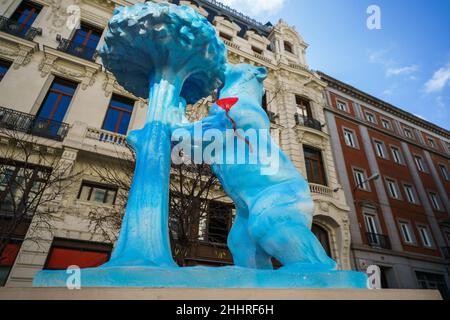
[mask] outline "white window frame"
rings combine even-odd
[[[417,204],[416,194],[415,191],[414,187],[410,184],[404,184],[404,189],[408,202],[413,204]]]
[[[410,139],[414,139],[413,132],[412,133],[411,129],[407,128],[403,128],[403,130],[405,137],[409,138]]]
[[[348,129],[344,128],[344,138],[346,145],[353,148],[357,148],[356,136],[353,130]]]
[[[366,226],[366,228],[369,233],[375,234],[379,234],[378,229],[377,221],[376,216],[372,214],[364,213],[364,218]]]
[[[400,221],[399,223],[401,232],[404,242],[411,245],[415,243],[412,234],[410,226],[411,226],[410,223],[404,221]]]
[[[375,147],[375,148],[377,156],[383,159],[387,159],[387,156],[385,150],[385,146],[383,142],[376,140],[374,141]]]
[[[345,112],[348,112],[348,106],[347,102],[345,102],[341,100],[336,100],[336,104],[337,108],[338,109]]]
[[[392,128],[392,124],[390,120],[386,119],[381,119],[381,122],[384,129],[391,130]],[[386,123],[387,125],[387,126],[385,125]]]
[[[432,148],[436,148],[436,143],[434,139],[430,137],[427,138],[427,139],[429,143],[429,144]]]
[[[399,200],[401,199],[400,194],[398,187],[398,185],[396,181],[392,179],[388,178],[386,180],[387,188],[389,192],[390,197],[394,199]]]
[[[418,155],[415,155],[414,158],[414,160],[419,171],[424,173],[428,172],[426,170],[425,164],[422,157]]]
[[[433,242],[428,227],[423,225],[418,225],[417,227],[421,238],[422,244],[427,248],[433,248]]]
[[[448,172],[447,167],[443,164],[438,164],[439,168],[444,179],[444,180],[449,181],[450,181],[450,176]]]
[[[434,210],[438,211],[442,211],[441,206],[439,195],[435,192],[433,191],[429,191],[429,195],[430,201]]]
[[[376,117],[373,113],[369,112],[366,111],[365,114],[366,115],[366,119],[369,123],[376,124],[377,124]]]
[[[364,170],[363,170],[355,168],[353,169],[353,173],[357,189],[365,191],[370,191],[369,183]]]
[[[391,146],[391,152],[395,163],[399,164],[403,164],[403,158],[401,152],[399,148],[395,146]]]

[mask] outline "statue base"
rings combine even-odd
[[[385,290],[345,289],[191,289],[169,288],[84,288],[80,290],[70,290],[63,288],[0,288],[0,300],[123,300],[165,301],[172,300],[181,301],[185,300],[206,301],[248,301],[321,300],[365,300],[369,301],[382,300],[443,300],[438,290],[401,290],[393,289]]]
[[[275,270],[258,270],[233,267],[223,267],[219,268],[203,267],[175,268],[140,267],[103,267],[92,269],[81,269],[80,282],[82,287],[136,287],[159,288],[352,288],[367,289],[367,277],[365,273],[350,271],[310,272]],[[73,272],[44,270],[37,274],[33,282],[33,287],[66,287],[69,278],[73,280]]]

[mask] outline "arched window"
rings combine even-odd
[[[284,41],[284,50],[290,53],[294,54],[293,48],[292,44],[287,41]]]
[[[320,242],[325,250],[325,251],[329,257],[332,257],[331,252],[331,248],[330,244],[329,235],[327,231],[322,227],[318,225],[313,223],[312,230],[312,231],[317,238]]]

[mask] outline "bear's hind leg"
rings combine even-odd
[[[254,215],[250,217],[250,232],[252,236],[265,251],[282,263],[285,270],[312,272],[317,271],[330,271],[336,269],[336,263],[328,256],[320,243],[309,228],[299,219],[294,218],[301,214],[298,212],[289,212],[289,208],[284,210],[267,211],[260,215]]]
[[[256,244],[250,236],[248,229],[248,216],[240,214],[239,209],[236,218],[228,238],[228,245],[233,257],[235,265],[240,267],[258,269],[273,269],[271,258],[260,246]]]

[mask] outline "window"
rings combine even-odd
[[[15,32],[22,36],[26,35],[26,34],[34,22],[36,18],[39,14],[42,8],[42,6],[29,1],[23,1],[9,19],[17,23],[16,30]]]
[[[378,234],[378,230],[375,216],[373,215],[368,214],[364,214],[365,224],[366,222],[366,227],[368,232],[374,234]]]
[[[227,34],[223,32],[219,32],[219,36],[223,39],[230,41],[234,40],[233,39],[233,36]]]
[[[389,193],[391,197],[392,198],[396,199],[400,199],[400,196],[398,191],[397,184],[394,180],[388,179],[386,179],[386,181]]]
[[[408,244],[412,244],[414,243],[411,231],[410,230],[410,224],[406,222],[400,222],[400,227],[402,235],[404,242]]]
[[[82,268],[95,268],[109,261],[110,256],[112,249],[112,245],[92,242],[55,238],[50,249],[44,268],[46,270],[66,270],[69,266],[76,265]]]
[[[78,195],[78,199],[84,201],[100,203],[110,205],[114,205],[116,199],[118,188],[113,186],[109,186],[95,183],[83,181],[83,182]]]
[[[399,164],[403,164],[403,162],[400,150],[396,147],[392,146],[391,149],[391,150],[395,163]]]
[[[357,147],[355,137],[353,131],[352,131],[348,129],[344,129],[344,137],[346,145],[352,147],[352,148],[356,148]]]
[[[342,111],[347,112],[348,112],[348,110],[347,103],[346,103],[342,101],[338,100],[337,103],[337,108]]]
[[[331,247],[329,237],[327,230],[318,225],[314,223],[313,222],[312,229],[313,230],[311,230],[316,237],[319,241],[327,254],[330,257],[332,257],[331,251]]]
[[[447,288],[445,277],[442,275],[429,273],[421,272],[416,271],[416,275],[419,285],[422,289],[426,289],[439,290],[441,294],[444,299],[450,299],[450,293],[448,287]]]
[[[356,184],[355,190],[357,188],[361,190],[369,191],[369,185],[366,178],[364,171],[358,169],[354,169],[353,171]]]
[[[403,129],[404,133],[404,134],[407,138],[412,139],[413,139],[413,134],[411,130],[407,128],[405,128]]]
[[[77,87],[76,83],[60,78],[55,78],[43,102],[37,115],[38,118],[47,120],[51,120],[59,122],[62,122],[65,116]]]
[[[85,59],[92,59],[95,53],[103,31],[95,27],[82,23],[81,22],[80,29],[77,29],[73,37],[67,52],[76,56],[81,57]]]
[[[422,157],[418,156],[414,156],[415,162],[417,167],[420,172],[426,172],[425,167],[425,165],[423,161]]]
[[[417,204],[416,203],[416,198],[414,189],[412,185],[404,185],[405,194],[406,194],[409,203]]]
[[[383,143],[379,141],[375,141],[375,148],[377,156],[384,159],[387,159]]]
[[[47,168],[35,166],[29,163],[14,162],[10,163],[1,163],[2,169],[0,173],[0,212],[3,213],[13,214],[17,216],[28,213],[32,214],[36,209],[39,204],[39,198],[45,190],[44,184],[48,180],[51,170]]]
[[[440,211],[441,210],[441,206],[439,197],[437,193],[433,192],[429,192],[429,197],[434,210]]]
[[[311,110],[310,103],[309,101],[297,95],[295,96],[297,109],[297,114],[305,118],[312,118],[312,114]]]
[[[220,202],[214,201],[210,201],[208,205],[207,240],[209,243],[226,244],[230,228],[232,216],[232,212],[233,208],[231,205]]]
[[[7,280],[10,272],[14,264],[20,249],[22,241],[16,240],[9,240],[4,248],[0,253],[0,287],[5,286]]]
[[[441,164],[439,166],[441,173],[443,177],[446,181],[450,181],[450,177],[446,166]]]
[[[428,138],[428,142],[429,144],[432,148],[436,148],[436,144],[434,140],[432,138]]]
[[[304,149],[305,162],[306,166],[308,182],[321,185],[327,185],[325,170],[323,164],[322,154],[320,150],[305,146]]]
[[[418,228],[421,238],[422,242],[424,246],[430,248],[433,246],[432,243],[428,228],[425,226],[418,226]]]
[[[391,128],[391,124],[389,120],[383,119],[381,120],[383,128],[390,130],[391,130],[392,126]]]
[[[117,95],[113,95],[107,111],[105,119],[103,124],[102,129],[117,133],[124,135],[127,134],[134,106],[134,101]]]
[[[376,122],[376,120],[374,114],[367,112],[366,113],[366,118],[368,122],[375,124]]]
[[[0,60],[0,83],[10,67],[12,63],[8,61],[2,60]]]
[[[284,41],[284,49],[285,51],[290,53],[293,54],[294,54],[293,48],[292,44],[286,41]]]
[[[261,55],[263,54],[263,50],[257,47],[253,46],[251,48],[253,52],[255,52],[257,54]]]

